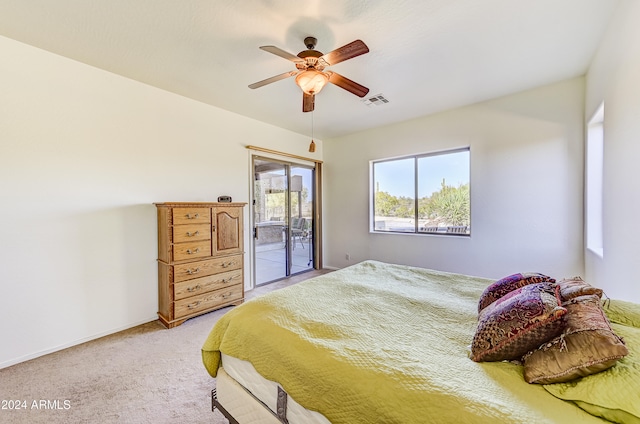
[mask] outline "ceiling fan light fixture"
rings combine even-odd
[[[309,95],[314,95],[319,93],[329,80],[328,76],[322,72],[318,71],[314,69],[307,69],[298,75],[295,80],[297,85],[301,88],[303,92]]]

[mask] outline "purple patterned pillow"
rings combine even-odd
[[[513,291],[521,287],[531,284],[546,282],[555,282],[555,279],[543,274],[537,273],[518,273],[503,278],[497,281],[486,288],[479,299],[478,312],[482,311],[486,307],[500,298]]]
[[[507,294],[491,304],[480,312],[478,325],[471,346],[471,359],[477,362],[486,361],[495,361],[519,359],[528,352],[559,335],[565,327],[564,317],[567,311],[564,307],[560,306],[559,290],[555,283],[545,282],[524,286]]]

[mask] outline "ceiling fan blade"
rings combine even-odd
[[[295,63],[305,63],[304,59],[283,50],[275,46],[268,45],[270,46],[260,46],[259,48],[263,50],[278,56],[282,57]]]
[[[290,71],[266,79],[249,85],[248,87],[252,89],[255,89],[274,82],[296,75],[299,71]]]
[[[316,95],[303,93],[303,112],[310,112],[314,110],[315,96]]]
[[[326,66],[334,65],[346,60],[369,52],[368,48],[364,42],[360,40],[356,40],[348,44],[323,55],[317,60]]]
[[[364,97],[369,91],[369,89],[337,73],[331,71],[325,73],[329,75],[329,82],[342,88],[347,91],[352,93],[359,97]]]

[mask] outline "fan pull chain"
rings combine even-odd
[[[312,138],[311,142],[309,146],[309,152],[315,152],[315,148],[314,135],[314,112],[312,109],[311,113],[312,121]]]

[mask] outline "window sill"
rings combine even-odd
[[[603,259],[603,248],[596,248],[588,247],[587,250],[588,250],[597,256],[601,259]]]

